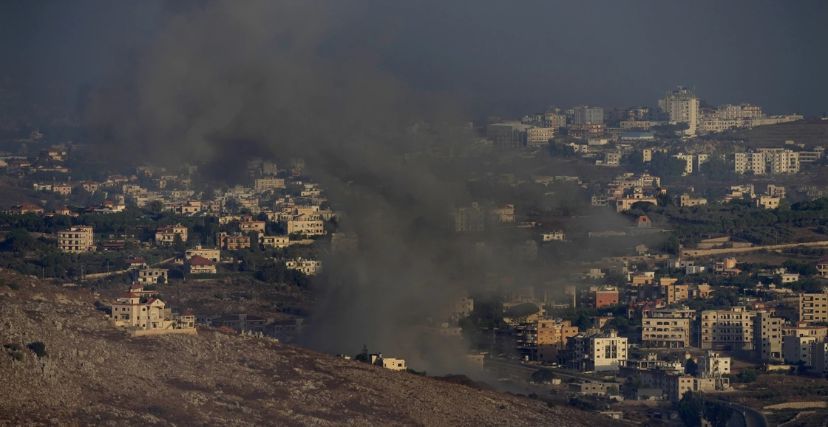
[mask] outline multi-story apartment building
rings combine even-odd
[[[495,123],[487,125],[486,134],[487,138],[492,141],[494,146],[501,149],[518,148],[525,145],[528,130],[533,126],[517,122],[506,122],[504,123]]]
[[[89,226],[75,226],[66,230],[58,231],[58,246],[61,251],[67,253],[81,253],[94,251],[95,247],[94,242],[94,236],[93,227]]]
[[[604,124],[604,113],[603,108],[599,107],[583,106],[578,106],[573,109],[572,118],[572,124],[577,125],[583,125]]]
[[[766,162],[764,153],[758,152],[738,152],[734,154],[734,171],[738,174],[743,174],[749,172],[755,175],[764,175],[766,171]]]
[[[538,320],[517,326],[518,336],[518,349],[532,360],[538,360],[548,362],[556,360],[558,351],[564,347],[568,338],[572,337],[578,334],[578,327],[573,325],[568,321],[548,319],[538,319]]]
[[[799,294],[798,309],[799,322],[815,323],[820,322],[828,322],[828,291],[820,293],[805,293]]]
[[[784,319],[772,316],[770,313],[763,311],[758,311],[754,320],[754,338],[756,351],[761,360],[765,361],[778,362],[782,361],[782,327],[784,323]]]
[[[734,307],[728,310],[703,310],[700,317],[700,348],[705,349],[739,351],[737,350],[751,351],[755,348],[753,336],[755,311],[747,310],[743,307]]]
[[[533,147],[545,146],[550,140],[554,138],[556,128],[550,127],[533,127],[526,130],[526,136],[527,146]]]
[[[324,223],[319,215],[297,215],[287,221],[287,230],[288,234],[301,234],[307,236],[316,236],[325,234]]]
[[[579,334],[571,338],[568,343],[570,354],[569,366],[583,371],[609,371],[618,370],[628,358],[628,338],[618,336],[616,331],[612,330],[607,332],[596,331],[584,334]]]
[[[734,153],[734,171],[739,174],[749,172],[755,175],[763,175],[767,173],[774,174],[797,174],[800,170],[800,160],[799,153],[783,148],[762,148],[754,152],[742,152]]]
[[[699,116],[699,100],[691,90],[679,86],[676,90],[669,91],[663,99],[659,100],[659,106],[663,111],[669,115],[669,119],[671,123],[686,123],[688,127],[685,132],[685,136],[695,136],[697,132],[697,128]]]
[[[263,177],[254,180],[254,189],[258,192],[262,192],[270,190],[281,189],[286,187],[285,181],[283,178],[269,177]]]
[[[800,170],[800,166],[799,153],[787,149],[779,148],[762,148],[757,151],[764,153],[767,170],[772,174],[797,174]]]
[[[641,335],[642,345],[646,347],[657,348],[682,348],[691,346],[692,331],[691,327],[695,315],[695,311],[688,309],[662,309],[643,314],[642,323],[642,331]]]

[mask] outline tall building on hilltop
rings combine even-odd
[[[679,87],[674,90],[669,91],[663,99],[659,100],[659,106],[663,111],[669,115],[669,119],[671,123],[687,123],[688,129],[684,131],[686,136],[695,136],[697,131],[697,127],[699,116],[699,100],[691,90],[683,87]]]
[[[573,108],[573,124],[579,125],[604,124],[604,113],[603,108],[599,107],[581,106]]]

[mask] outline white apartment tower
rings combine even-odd
[[[683,87],[679,87],[674,90],[669,91],[663,99],[659,100],[659,106],[665,113],[669,114],[669,119],[671,123],[685,123],[689,126],[685,133],[686,136],[696,136],[699,114],[699,100],[691,90]]]

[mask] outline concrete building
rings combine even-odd
[[[550,232],[542,233],[541,237],[543,242],[558,241],[565,241],[566,237],[565,232],[561,230],[557,230]]]
[[[259,238],[259,243],[262,247],[269,248],[285,248],[290,245],[290,241],[289,236],[285,235],[276,235],[272,236],[260,235]]]
[[[216,264],[210,260],[197,255],[195,255],[190,258],[188,262],[189,270],[190,274],[217,274]]]
[[[691,90],[683,87],[679,87],[674,90],[668,92],[664,98],[659,101],[659,106],[663,111],[669,115],[669,121],[674,124],[681,123],[687,124],[688,128],[684,132],[685,136],[696,136],[699,117],[699,100]]]
[[[799,294],[798,309],[798,317],[800,322],[813,323],[824,322],[828,322],[828,291],[820,293],[805,293]]]
[[[687,193],[685,193],[680,196],[680,207],[690,207],[706,205],[707,203],[707,199],[702,197],[694,197]]]
[[[583,125],[604,124],[604,113],[603,108],[599,107],[581,106],[573,108],[572,124],[577,125]]]
[[[185,259],[190,260],[194,256],[199,256],[209,260],[217,264],[220,260],[220,249],[216,248],[205,248],[198,244],[195,248],[187,249],[185,252]]]
[[[762,361],[778,362],[782,362],[782,327],[784,323],[784,319],[772,316],[770,313],[763,311],[758,311],[754,320],[754,340],[757,353]]]
[[[145,268],[138,271],[138,283],[144,285],[149,285],[168,284],[168,270],[161,268]]]
[[[800,166],[799,153],[787,149],[775,148],[763,148],[758,150],[760,152],[764,154],[767,169],[772,174],[797,174],[800,170]]]
[[[684,161],[684,169],[681,175],[685,176],[693,174],[694,170],[694,162],[695,156],[692,154],[677,154],[672,157]]]
[[[613,306],[619,304],[619,292],[618,288],[609,286],[603,287],[594,287],[590,288],[590,292],[593,303],[593,307],[597,309]]]
[[[783,356],[786,363],[793,363],[791,364],[802,363],[808,367],[813,367],[813,345],[820,341],[817,337],[811,336],[793,336],[789,335],[783,337]]]
[[[691,345],[692,332],[691,327],[695,314],[694,310],[686,309],[662,309],[643,314],[641,340],[643,346],[653,348],[685,348]]]
[[[731,374],[731,358],[723,356],[719,353],[712,351],[707,351],[700,359],[699,367],[700,369],[700,376],[705,377],[713,377],[727,375]]]
[[[576,335],[569,340],[569,345],[571,353],[571,358],[569,362],[570,367],[584,371],[617,371],[628,358],[628,340],[624,337],[619,337],[615,330],[606,332],[597,332]]]
[[[304,214],[305,215],[298,215],[292,218],[287,221],[287,231],[289,235],[294,234],[298,234],[306,236],[320,236],[325,234],[324,223],[320,216]]]
[[[812,369],[818,372],[824,373],[828,372],[828,340],[817,340],[812,345],[811,351],[812,365]]]
[[[166,246],[172,245],[177,241],[184,243],[186,243],[188,239],[188,231],[187,227],[180,224],[161,227],[156,230],[155,239],[156,244]]]
[[[526,144],[527,130],[533,128],[533,126],[524,124],[519,122],[507,122],[503,123],[495,123],[487,125],[486,134],[487,138],[492,141],[496,148],[505,149],[511,149],[523,147]]]
[[[743,307],[734,307],[728,310],[703,310],[700,317],[701,321],[700,345],[702,349],[725,350],[737,351],[742,350],[751,352],[754,348],[753,331],[756,312],[747,310]]]
[[[527,146],[532,147],[542,147],[547,145],[551,139],[554,139],[556,128],[550,127],[533,127],[526,130],[526,136]]]
[[[217,244],[221,249],[230,250],[234,250],[249,249],[251,245],[250,236],[245,234],[237,233],[229,234],[225,232],[220,232],[217,236]]]
[[[760,208],[767,209],[777,209],[779,206],[781,201],[779,197],[770,196],[766,195],[762,195],[754,200],[755,206]]]
[[[819,277],[824,278],[828,278],[828,257],[824,257],[817,261],[816,266],[818,273]]]
[[[195,316],[191,315],[178,316],[172,313],[171,309],[167,308],[166,303],[159,299],[146,295],[141,288],[132,289],[123,297],[118,299],[112,304],[110,317],[117,326],[137,330],[160,332],[195,332]]]
[[[404,359],[385,357],[380,353],[375,354],[370,354],[368,361],[371,365],[380,366],[386,369],[397,371],[406,371],[406,363]]]
[[[286,268],[292,270],[299,271],[308,276],[316,275],[321,268],[321,261],[308,259],[304,259],[300,257],[300,258],[286,260],[285,264]]]
[[[668,399],[675,402],[681,400],[685,393],[690,392],[698,393],[699,392],[711,392],[717,390],[715,378],[702,378],[685,375],[665,375],[666,383],[666,392]]]
[[[95,247],[94,242],[94,236],[93,227],[89,226],[75,226],[66,230],[58,231],[58,247],[62,252],[69,253],[82,253],[94,251]]]
[[[260,233],[265,233],[266,221],[261,221],[249,219],[245,219],[239,223],[239,228],[241,232],[246,234],[251,232]]]
[[[532,322],[522,324],[517,327],[518,341],[518,349],[532,360],[537,360],[545,362],[551,362],[557,360],[558,351],[564,347],[568,338],[572,337],[578,334],[578,327],[573,325],[568,321],[545,319],[539,319]]]
[[[258,192],[262,192],[270,190],[282,189],[286,188],[285,181],[283,178],[269,177],[259,178],[254,180],[254,189]]]

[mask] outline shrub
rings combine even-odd
[[[40,341],[35,341],[27,344],[27,348],[36,354],[40,358],[45,357],[48,355],[46,351],[46,347],[44,343]]]
[[[10,343],[8,344],[4,344],[4,348],[10,357],[17,361],[22,361],[24,356],[22,351],[22,347],[18,344],[14,343]]]

